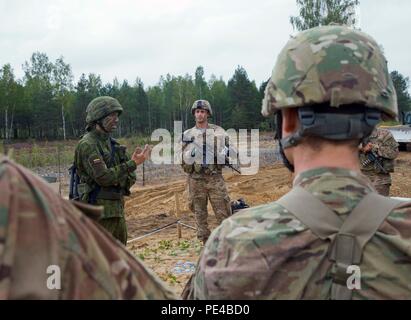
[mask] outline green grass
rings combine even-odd
[[[61,166],[68,166],[74,161],[74,151],[78,140],[59,141],[49,142],[42,142],[30,140],[26,140],[25,142],[14,143],[7,146],[8,150],[12,149],[13,159],[18,163],[28,168],[44,167],[51,166],[58,166],[58,154],[60,151],[60,162]],[[132,153],[136,146],[143,146],[148,143],[150,143],[149,137],[135,136],[137,137],[123,138],[118,139],[119,143],[126,145],[129,153]],[[3,143],[0,142],[0,152],[4,153]]]
[[[36,144],[34,144],[31,149],[14,149],[13,156],[14,160],[18,163],[28,168],[42,167],[51,166],[58,166],[58,155],[60,152],[60,164],[63,165],[68,164],[72,162],[74,157],[74,147],[59,146],[54,148],[46,147],[42,147]]]

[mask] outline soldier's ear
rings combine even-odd
[[[282,136],[285,137],[293,133],[297,130],[299,123],[298,114],[298,110],[295,108],[291,108],[289,109],[283,109],[282,112]]]

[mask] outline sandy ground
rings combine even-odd
[[[170,182],[156,185],[134,188],[131,196],[126,203],[126,215],[129,231],[129,241],[128,248],[162,279],[180,295],[195,266],[202,247],[201,243],[196,239],[195,230],[182,226],[182,236],[179,240],[176,224],[146,237],[144,235],[160,227],[165,226],[177,220],[176,213],[176,196],[180,209],[180,221],[190,226],[196,227],[194,217],[187,207],[186,179],[176,178],[170,178]],[[224,174],[231,199],[244,198],[251,207],[276,200],[290,189],[293,177],[282,165],[278,164],[260,169],[257,175],[243,176],[229,172]],[[391,196],[406,197],[411,197],[411,153],[403,152],[397,160],[396,171],[393,175],[393,185],[391,189]],[[218,225],[211,208],[209,206],[209,222],[211,230]]]

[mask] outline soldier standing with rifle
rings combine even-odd
[[[389,130],[379,128],[375,128],[371,135],[365,140],[364,140],[360,149],[360,153],[361,171],[370,179],[378,193],[385,196],[389,196],[390,187],[392,182],[390,173],[394,171],[394,160],[399,154],[398,144]]]
[[[106,96],[102,96],[92,100],[87,107],[86,128],[87,132],[82,138],[76,147],[74,165],[80,180],[77,187],[80,201],[90,204],[104,206],[104,213],[98,222],[126,246],[127,240],[127,228],[124,213],[124,196],[129,196],[131,186],[135,183],[136,179],[135,171],[137,166],[149,158],[151,149],[147,144],[143,150],[137,147],[130,159],[125,147],[109,136],[117,127],[123,108],[116,99]]]
[[[194,213],[197,225],[197,238],[205,243],[210,234],[207,218],[208,214],[207,209],[208,198],[213,208],[216,217],[219,224],[226,218],[232,214],[230,200],[222,173],[222,168],[228,163],[227,158],[227,153],[223,154],[223,161],[217,161],[218,156],[227,151],[228,137],[224,129],[216,125],[208,123],[208,119],[212,114],[212,110],[210,104],[207,100],[196,100],[192,106],[191,111],[195,119],[196,123],[195,127],[185,131],[183,135],[182,158],[182,166],[185,172],[188,173],[189,203],[190,210]]]

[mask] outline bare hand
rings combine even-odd
[[[136,165],[140,165],[141,164],[145,161],[150,158],[152,147],[151,145],[145,145],[145,146],[143,150],[139,147],[136,148],[131,158],[136,164]]]
[[[367,153],[371,151],[372,150],[372,146],[374,146],[370,143],[369,143],[363,147],[362,151],[365,153]]]

